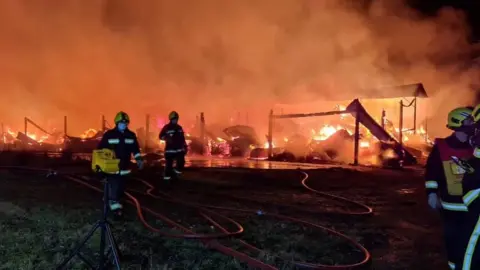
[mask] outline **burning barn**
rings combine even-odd
[[[56,152],[62,150],[64,139],[63,132],[54,130],[49,132],[41,127],[29,118],[25,117],[24,120],[24,132],[14,131],[10,127],[5,127],[2,123],[2,129],[1,144],[3,150],[28,151]],[[37,128],[41,133],[41,134],[28,131],[28,125],[30,124]]]
[[[221,128],[217,125],[210,125],[204,127],[203,135],[193,136],[189,134],[187,135],[186,139],[192,153],[212,156],[231,157],[245,157],[249,155],[251,150],[256,147],[261,146],[261,142],[253,127],[242,125],[236,125],[225,128]]]
[[[285,159],[286,155],[297,160],[315,160],[359,163],[359,159],[368,164],[413,164],[423,158],[426,147],[430,144],[426,131],[427,125],[426,121],[418,123],[419,115],[425,115],[425,104],[420,104],[420,99],[428,97],[422,84],[413,84],[376,91],[380,95],[354,100],[349,103],[340,101],[325,101],[306,104],[286,104],[278,105],[271,113],[269,117],[269,128],[267,156],[272,159]],[[329,111],[314,113],[302,113],[307,110],[319,112],[319,108],[333,108]],[[298,119],[295,128],[291,129],[293,119]],[[279,147],[283,149],[280,154],[275,149]],[[283,126],[283,119],[290,120]],[[292,145],[291,140],[297,142]]]
[[[420,103],[427,95],[422,83],[391,88],[386,91],[375,91],[384,95],[358,99],[349,102],[339,101],[324,101],[305,104],[279,104],[270,112],[268,132],[265,137],[261,136],[250,125],[233,125],[228,127],[212,124],[206,125],[203,113],[198,117],[195,124],[184,128],[190,155],[197,155],[227,157],[248,157],[252,159],[311,162],[328,162],[399,165],[404,164],[413,164],[424,157],[430,142],[426,133],[427,121],[418,122],[425,114],[425,104]],[[64,132],[49,132],[25,117],[25,131],[16,133],[7,128],[3,133],[2,145],[12,149],[48,151],[65,151],[77,153],[90,153],[98,144],[108,124],[103,117],[101,130],[89,129],[77,137],[67,135],[66,116]],[[144,153],[162,154],[164,145],[158,138],[158,133],[165,120],[147,115],[145,126],[135,130]],[[28,132],[27,125],[32,125],[46,135],[42,136]],[[307,111],[323,111],[319,108],[331,108],[323,112],[303,113]]]

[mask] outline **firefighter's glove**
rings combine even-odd
[[[144,166],[144,161],[141,159],[137,159],[139,160],[136,160],[137,165],[139,170],[142,170]]]
[[[437,194],[436,193],[432,193],[428,195],[428,203],[431,209],[435,210],[441,209],[441,206],[440,201]]]

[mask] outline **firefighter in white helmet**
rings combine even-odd
[[[444,226],[444,232],[449,268],[453,269],[461,263],[463,256],[463,250],[467,241],[466,232],[469,226],[467,208],[462,199],[463,194],[462,183],[463,178],[466,172],[457,163],[462,160],[467,160],[472,157],[473,149],[469,142],[469,135],[473,122],[471,119],[473,108],[469,107],[461,107],[453,110],[448,114],[447,127],[454,132],[449,137],[436,139],[432,150],[427,160],[425,178],[425,184],[428,197],[428,203],[431,208],[441,210]]]
[[[182,127],[178,123],[179,115],[176,111],[172,111],[169,115],[169,120],[170,122],[163,127],[159,135],[159,139],[165,142],[165,163],[164,180],[169,181],[173,176],[177,177],[181,174],[185,164],[185,155],[187,154],[188,148],[185,138],[185,135]],[[173,166],[174,160],[176,163],[175,169]]]

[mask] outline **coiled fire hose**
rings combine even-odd
[[[271,213],[260,213],[256,210],[244,209],[198,204],[176,199],[165,193],[157,191],[160,196],[154,194],[155,187],[143,179],[135,178],[147,187],[147,191],[144,194],[154,198],[195,208],[199,210],[200,215],[210,222],[212,225],[221,231],[221,233],[207,234],[197,234],[189,229],[161,214],[147,207],[141,205],[137,198],[129,192],[125,192],[131,204],[136,208],[138,217],[144,226],[151,231],[166,237],[193,239],[199,239],[208,247],[235,258],[257,269],[278,269],[273,266],[269,265],[238,251],[219,243],[217,239],[240,235],[244,231],[243,227],[236,221],[228,217],[213,211],[209,209],[233,212],[239,212],[256,215],[260,214],[274,218],[302,224],[325,231],[330,234],[342,238],[350,243],[363,253],[364,257],[362,261],[356,263],[345,265],[326,265],[294,261],[276,256],[273,257],[288,261],[300,268],[334,270],[359,269],[366,266],[370,262],[371,256],[367,249],[353,239],[337,231],[300,219],[283,215]],[[319,195],[352,204],[365,210],[360,212],[340,211],[344,214],[355,215],[369,215],[373,213],[372,208],[363,204],[338,196],[316,190],[307,185],[308,175],[306,172],[301,172],[303,176],[300,183],[307,189]],[[182,230],[186,234],[177,234],[167,233],[150,225],[145,219],[143,211],[147,212],[158,219],[175,228]],[[74,175],[65,174],[65,178],[99,192],[103,192],[103,190],[85,181]],[[39,168],[15,166],[3,166],[2,169],[16,169],[48,172],[48,174],[57,174],[55,171]],[[213,219],[211,216],[217,217],[234,225],[238,230],[230,232]],[[265,252],[242,240],[237,240],[241,245],[252,251],[261,252]]]

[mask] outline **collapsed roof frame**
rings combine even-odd
[[[274,115],[271,109],[269,116],[269,122],[267,140],[268,138],[268,157],[273,158],[273,129],[274,119],[298,118],[307,117],[326,116],[347,114],[351,114],[355,119],[354,160],[353,165],[358,165],[359,147],[359,125],[361,123],[381,141],[391,142],[405,153],[405,159],[411,163],[415,164],[417,162],[415,157],[403,147],[403,132],[408,131],[412,131],[416,134],[417,118],[417,98],[427,98],[428,96],[422,83],[415,83],[417,84],[403,85],[394,87],[382,88],[377,89],[377,92],[384,92],[394,93],[394,95],[384,96],[378,96],[376,99],[413,97],[413,100],[408,104],[404,104],[403,100],[400,101],[399,141],[395,140],[384,128],[384,112],[382,112],[382,123],[380,125],[372,118],[361,104],[357,98],[350,103],[345,110],[311,113],[282,114],[278,115]],[[403,130],[403,112],[404,108],[413,106],[414,112],[413,129]],[[403,96],[398,94],[404,92]]]

